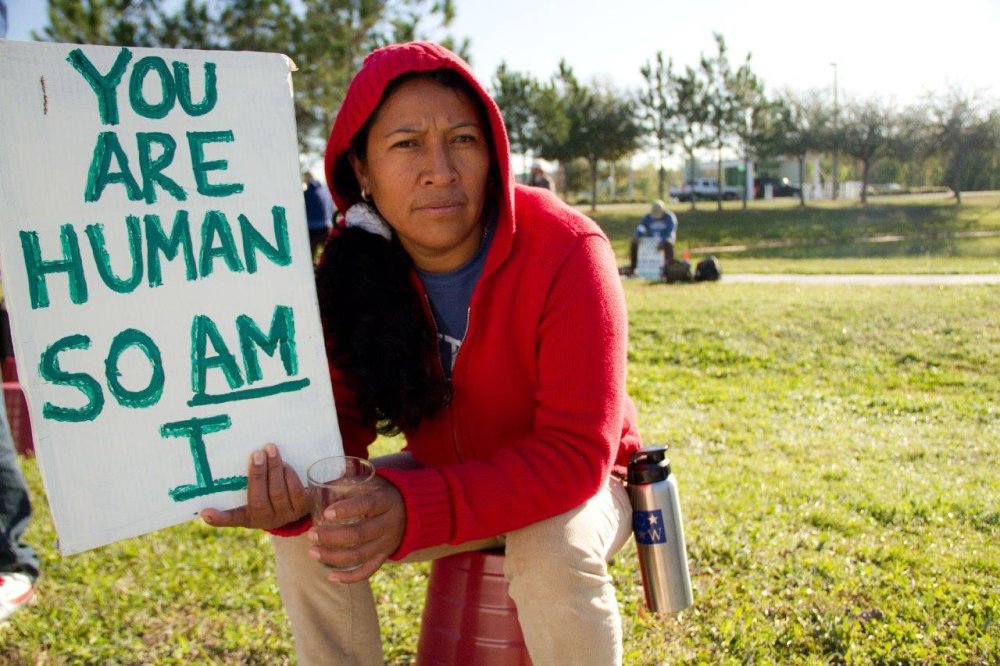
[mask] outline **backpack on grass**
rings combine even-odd
[[[694,281],[716,281],[720,279],[722,275],[721,265],[715,256],[710,255],[697,264],[694,276]]]
[[[663,270],[664,279],[667,283],[688,282],[692,282],[692,271],[690,263],[685,260],[675,260],[667,263]]]

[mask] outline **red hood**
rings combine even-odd
[[[487,112],[494,142],[493,151],[498,167],[502,189],[500,200],[500,228],[513,229],[513,179],[510,167],[510,152],[507,134],[499,108],[474,75],[466,62],[440,45],[428,42],[412,42],[392,45],[375,50],[366,57],[361,68],[352,80],[329,137],[325,157],[325,169],[328,183],[338,210],[345,211],[356,202],[353,194],[341,190],[334,178],[334,168],[337,162],[350,148],[351,140],[377,107],[387,86],[394,79],[406,73],[444,69],[453,70],[465,79],[480,98]]]

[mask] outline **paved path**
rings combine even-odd
[[[722,280],[729,283],[783,283],[806,284],[847,284],[885,286],[898,285],[923,285],[927,286],[948,285],[1000,285],[1000,274],[763,274],[741,273],[736,274],[724,273]]]

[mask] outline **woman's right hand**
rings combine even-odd
[[[311,511],[311,499],[294,469],[283,461],[276,445],[268,444],[261,450],[254,451],[250,458],[248,469],[247,504],[230,510],[205,509],[199,514],[207,524],[218,527],[247,527],[271,530],[299,520]]]

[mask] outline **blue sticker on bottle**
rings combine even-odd
[[[633,510],[633,530],[636,542],[645,545],[653,545],[666,543],[666,533],[663,518],[662,511],[658,509],[650,511]]]

